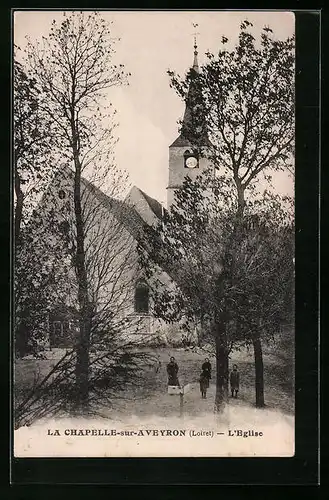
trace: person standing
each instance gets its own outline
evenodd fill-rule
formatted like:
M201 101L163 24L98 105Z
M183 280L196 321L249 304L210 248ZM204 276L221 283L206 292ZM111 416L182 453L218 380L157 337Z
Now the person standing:
M200 377L199 381L200 383L200 390L202 398L202 399L206 399L206 395L208 387L209 387L209 379L208 374L206 371L202 371Z
M168 382L168 386L179 386L178 375L179 368L174 357L170 357L170 361L167 365Z
M212 369L210 361L209 363L209 358L205 358L205 360L203 364L202 365L202 371L204 372L208 379L208 383L210 381L211 377L211 369Z
M231 393L232 397L238 398L237 397L239 389L240 375L236 364L233 365L233 370L231 371L230 378Z

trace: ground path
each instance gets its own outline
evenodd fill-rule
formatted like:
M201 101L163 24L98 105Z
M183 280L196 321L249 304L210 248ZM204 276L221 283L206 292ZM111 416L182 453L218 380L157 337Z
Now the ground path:
M171 355L174 355L179 366L179 380L181 385L191 384L190 391L184 395L184 415L193 417L213 413L215 398L215 359L208 354L213 367L213 377L207 393L207 399L202 399L198 381L202 363L207 355L203 352L180 349L170 349L166 348L156 350L162 365L158 371L151 374L144 387L140 388L135 394L129 394L115 402L115 410L105 409L105 415L133 415L144 417L151 415L156 415L160 417L175 417L180 415L180 395L169 395L167 391L167 382L166 365ZM284 360L270 352L264 354L264 370L266 407L270 410L278 410L288 415L293 414L294 406L292 373L292 367L286 364ZM232 409L254 408L255 395L253 354L245 349L233 353L230 357L230 366L237 362L241 376L241 385L238 399L229 397L229 404Z

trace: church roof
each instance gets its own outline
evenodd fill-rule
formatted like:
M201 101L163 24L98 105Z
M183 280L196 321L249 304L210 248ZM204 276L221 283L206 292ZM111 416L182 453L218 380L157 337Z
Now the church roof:
M125 200L119 200L107 195L93 184L82 177L81 181L88 189L92 191L96 198L120 221L133 237L139 238L144 234L143 229L146 223L149 227L150 226L162 219L165 208L154 198L153 198L136 186L132 187ZM138 203L143 200L145 204Z
M105 194L101 189L97 187L91 182L85 178L81 176L81 183L98 201L116 217L135 238L141 235L141 231L145 224L152 225L161 220L164 209L160 203L156 200L134 185L124 200L120 200ZM57 185L56 189L58 189L63 179L67 178L73 180L74 173L72 169L65 165L61 165L57 170L49 184L42 198L47 197L47 193L52 185Z
M155 215L161 220L162 219L163 209L163 208L160 202L159 202L154 198L153 198L148 195L143 191L139 188L138 187L139 190L142 194L150 207Z
M192 145L190 141L184 137L181 133L169 147L191 147Z
M125 200L121 200L108 196L100 189L90 182L83 178L80 180L94 195L102 204L105 207L116 217L118 221L122 223L125 228L136 238L141 235L141 230L147 221L144 219L136 208Z

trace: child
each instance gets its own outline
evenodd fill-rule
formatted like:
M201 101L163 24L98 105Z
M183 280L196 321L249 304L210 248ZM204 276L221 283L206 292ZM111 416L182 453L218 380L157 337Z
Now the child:
M200 381L200 390L202 397L202 399L206 399L206 395L207 389L209 386L209 380L207 372L203 371L201 373L199 383Z
M235 397L236 399L238 394L239 388L239 381L240 377L239 373L237 369L237 365L235 363L233 366L233 372L232 370L230 376L231 394L233 398L235 393Z

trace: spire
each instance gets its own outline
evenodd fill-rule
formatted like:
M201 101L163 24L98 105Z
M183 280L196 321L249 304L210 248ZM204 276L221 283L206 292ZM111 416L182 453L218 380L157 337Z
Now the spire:
M194 33L194 56L193 65L190 69L190 83L185 101L186 103L184 115L183 117L181 131L179 137L172 143L170 147L190 146L190 140L187 138L193 134L197 134L197 136L201 137L204 144L208 144L208 139L205 130L205 123L200 113L195 111L200 104L198 101L200 99L198 93L198 82L199 74L197 37L196 36L200 33ZM193 24L195 29L199 24Z
M198 58L197 44L196 35L194 35L194 54L193 69L196 73L199 73Z

